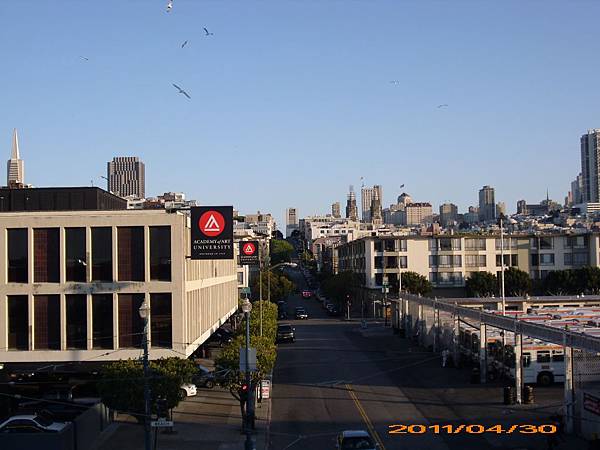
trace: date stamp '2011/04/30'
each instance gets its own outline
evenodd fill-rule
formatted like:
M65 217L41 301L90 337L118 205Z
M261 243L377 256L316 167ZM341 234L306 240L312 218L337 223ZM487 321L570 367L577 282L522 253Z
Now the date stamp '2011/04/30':
M474 434L492 433L501 434L511 434L515 433L526 434L552 434L557 433L558 429L556 425L552 424L544 424L540 425L526 424L501 425L499 424L488 426L477 424L463 424L453 425L449 424L445 425L436 424L432 425L414 424L409 425L405 424L393 424L388 426L388 434L424 434L428 433L441 434L457 434L461 433Z

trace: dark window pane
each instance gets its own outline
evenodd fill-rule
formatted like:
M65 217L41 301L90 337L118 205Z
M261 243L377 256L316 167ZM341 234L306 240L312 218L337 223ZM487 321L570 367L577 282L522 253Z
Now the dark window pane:
M118 227L118 281L144 281L144 231L143 227Z
M96 294L92 296L92 317L93 339L93 349L111 349L114 347L113 342L113 298L112 294Z
M28 297L25 295L9 295L7 299L8 307L8 348L15 350L28 350L28 344L29 340L28 335Z
M78 349L87 349L87 295L66 295L66 326L67 348Z
M21 229L8 229L7 232L8 254L8 281L11 282L28 283L28 257L27 228Z
M172 347L172 319L171 310L171 293L158 293L156 294L151 294L150 300L151 310L151 335L152 347Z
M34 229L34 282L59 282L59 228L43 228L41 229Z
M156 227L150 227L150 276L151 280L167 281L171 281L171 245L170 226L158 226Z
M65 228L65 235L66 257L66 281L75 281L86 282L86 243L85 228Z
M112 281L112 229L109 227L98 227L96 228L92 228L92 280L97 281Z
M118 294L119 321L119 348L141 347L143 334L144 322L139 315L139 309L144 300L144 294Z
M41 349L60 349L60 295L36 295L34 298L34 347L36 350Z

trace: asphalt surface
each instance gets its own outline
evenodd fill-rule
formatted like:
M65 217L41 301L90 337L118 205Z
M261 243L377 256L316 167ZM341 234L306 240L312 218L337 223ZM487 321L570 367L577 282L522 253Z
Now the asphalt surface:
M543 424L561 403L562 388L556 387L537 392L540 400L537 405L521 405L509 407L502 404L502 385L470 385L468 370L441 368L439 356L418 347L413 343L394 335L380 324L369 324L368 330L361 330L359 323L330 317L315 298L305 299L296 295L289 297L287 306L290 319L282 322L294 324L297 342L280 344L273 378L272 411L269 448L273 450L334 449L336 436L343 430L358 429L368 430L376 439L382 449L472 450L488 448L505 449L547 449L547 436L539 434L519 434L493 433L469 434L463 431L453 434L435 432L390 434L390 425L398 424L419 425L449 424L453 426L479 424L489 427L499 423L508 428L514 424ZM301 304L309 313L309 320L293 320L293 309ZM306 286L299 270L288 272L301 288ZM571 442L564 441L557 448L578 448Z

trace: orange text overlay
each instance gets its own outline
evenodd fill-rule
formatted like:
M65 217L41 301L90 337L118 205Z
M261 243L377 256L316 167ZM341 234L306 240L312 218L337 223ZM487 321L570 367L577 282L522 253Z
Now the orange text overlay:
M457 434L461 433L472 434L494 433L499 434L512 434L516 433L525 434L552 434L557 432L557 426L552 424L532 425L532 424L496 425L488 426L477 424L440 425L438 424L432 425L414 424L410 425L400 424L393 424L388 426L388 434L424 434L428 433L441 434Z

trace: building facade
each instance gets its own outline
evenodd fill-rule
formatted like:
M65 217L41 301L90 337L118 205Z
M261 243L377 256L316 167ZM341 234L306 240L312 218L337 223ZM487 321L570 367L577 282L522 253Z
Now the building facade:
M361 187L361 220L367 223L371 221L371 209L374 193L374 189L367 187Z
M341 218L341 209L340 202L333 202L331 206L331 213L334 218Z
M235 260L191 260L187 256L190 250L190 220L188 215L157 210L123 211L59 211L2 213L0 224L0 319L2 324L0 336L0 361L7 363L34 363L104 361L140 357L144 325L137 311L144 300L150 304L150 358L190 356L238 307L236 264Z
M458 218L458 208L455 204L451 203L445 203L439 206L439 215L440 225L443 227L447 227L453 225L457 222Z
M107 176L108 190L116 195L121 197L134 196L138 198L145 198L145 164L137 157L114 157L113 160L107 163Z
M404 225L412 226L424 224L428 224L432 223L433 219L433 215L432 204L425 202L420 202L416 203L410 203L406 205L404 209L405 217Z
M479 192L479 220L483 222L489 221L493 221L497 218L496 211L495 192L494 188L486 185Z
M17 129L14 129L12 142L11 157L7 162L7 187L19 187L25 183L24 178L24 162L20 158L18 135Z
M354 221L358 220L358 211L356 202L356 198L353 187L351 184L347 198L346 209L346 218L350 220Z
M361 276L364 286L371 289L380 289L384 274L392 285L397 284L399 272L413 271L425 276L436 288L449 287L463 287L466 279L474 272L485 271L497 274L501 271L501 240L499 235L445 235L436 237L418 236L380 236L376 237L368 236L340 245L337 249L339 272L348 270L356 272ZM550 271L568 269L586 266L600 266L600 240L598 234L564 234L508 235L504 237L504 267L516 267L526 272L534 279L544 279Z
M286 209L286 237L290 237L294 231L298 230L299 221L296 208L291 207Z
M582 203L595 203L600 202L600 190L599 167L600 159L599 155L600 149L600 129L590 129L587 133L581 136L580 140L581 152L581 156L582 194Z

